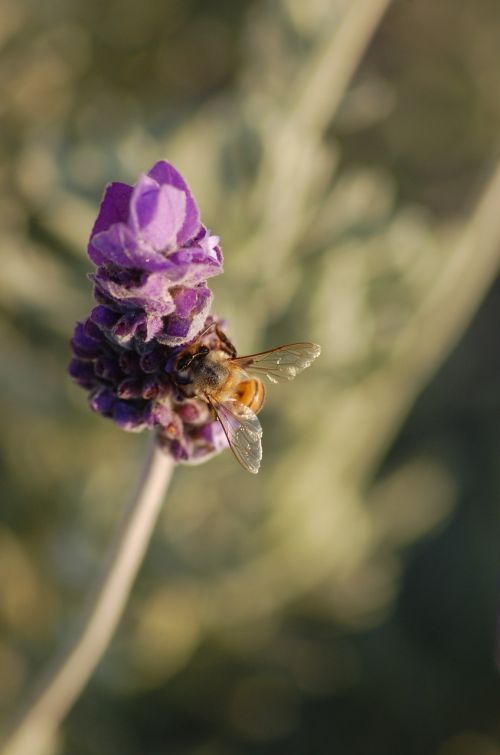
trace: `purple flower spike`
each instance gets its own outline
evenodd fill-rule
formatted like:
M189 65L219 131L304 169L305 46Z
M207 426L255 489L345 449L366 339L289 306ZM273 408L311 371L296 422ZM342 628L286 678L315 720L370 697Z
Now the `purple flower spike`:
M212 319L210 312L212 293L206 284L207 279L221 273L223 260L218 237L210 234L200 221L199 210L186 182L173 166L161 160L146 174L141 175L135 186L115 181L106 188L89 240L88 255L97 268L90 277L93 282L96 305L85 322L77 324L71 344L73 355L69 371L75 382L88 392L91 410L112 419L123 429L134 432L156 428L162 448L178 462L199 463L228 446L220 422L215 422L206 403L198 399L182 397L170 377L177 353L194 339Z

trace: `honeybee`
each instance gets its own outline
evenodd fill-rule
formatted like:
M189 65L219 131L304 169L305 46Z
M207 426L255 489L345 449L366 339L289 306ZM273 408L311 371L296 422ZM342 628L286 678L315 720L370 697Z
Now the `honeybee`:
M173 376L174 383L184 396L200 398L207 402L214 417L221 423L230 447L236 458L245 469L254 474L259 471L262 455L261 437L262 429L257 415L264 405L266 392L262 377L266 376L272 383L289 381L306 368L320 355L320 345L308 342L292 343L259 353L238 357L236 349L216 323L212 323L201 333L196 342L180 352L174 363ZM201 338L213 327L215 337L208 346Z

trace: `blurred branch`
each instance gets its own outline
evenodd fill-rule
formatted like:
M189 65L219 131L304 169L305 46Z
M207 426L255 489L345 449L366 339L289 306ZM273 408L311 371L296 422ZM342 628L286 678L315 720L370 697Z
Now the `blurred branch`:
M79 696L105 651L123 612L132 584L140 565L172 474L173 462L158 447L152 438L137 489L126 509L110 549L106 564L94 590L83 626L72 644L62 652L37 685L32 697L26 704L3 743L1 755L35 755L46 752L59 725Z
M381 374L373 376L362 389L362 410L366 419L363 426L367 428L357 462L361 464L365 477L371 473L396 433L419 391L425 386L458 341L479 306L498 271L500 260L500 163L497 163L488 182L481 195L469 220L465 225L459 239L416 314L398 336L388 363ZM367 416L367 403L372 408Z
M263 140L267 156L262 162L263 167L256 183L254 195L263 210L258 233L249 243L250 248L240 255L241 266L250 267L255 257L255 249L263 248L272 249L272 255L268 255L263 273L274 285L276 274L283 269L284 259L293 247L303 228L311 193L318 178L325 180L325 170L331 161L331 149L327 153L322 144L324 133L334 117L347 88L376 29L391 0L357 0L347 4L339 20L336 4L332 5L331 23L324 29L319 31L317 40L296 84L290 91L287 111L278 115L281 123L271 122Z
M312 130L324 131L336 113L349 84L373 35L392 0L356 0L347 4L345 12L339 23L335 17L333 27L322 31L322 42L315 51L310 60L308 65L304 67L296 88L291 97L292 107L291 118L305 128Z

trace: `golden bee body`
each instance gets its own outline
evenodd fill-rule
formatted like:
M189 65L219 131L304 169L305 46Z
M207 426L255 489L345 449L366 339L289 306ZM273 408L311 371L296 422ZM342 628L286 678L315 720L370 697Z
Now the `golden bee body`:
M256 414L261 410L265 399L265 390L263 382L258 378L248 376L225 351L217 350L206 352L206 346L200 349L191 351L186 350L185 355L192 355L188 362L189 376L189 384L194 395L200 398L209 399L216 404L224 401L233 400L247 407Z
M265 399L265 390L263 382L257 378L249 378L238 383L234 391L234 395L237 400L256 414L262 409Z
M261 441L262 431L257 415L264 405L266 391L261 375L276 383L293 379L301 371L310 365L320 352L320 346L307 342L290 344L257 354L238 357L235 348L217 325L213 323L200 336L200 340L186 348L177 356L172 377L179 391L187 397L196 397L206 401L224 429L230 448L244 468L253 473L258 472L262 455ZM207 343L201 339L211 327L215 329L215 337Z

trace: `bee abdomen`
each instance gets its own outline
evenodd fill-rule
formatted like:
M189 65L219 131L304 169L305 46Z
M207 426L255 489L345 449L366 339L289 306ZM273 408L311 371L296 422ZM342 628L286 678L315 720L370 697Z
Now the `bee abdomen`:
M256 414L259 412L263 405L265 398L265 390L263 382L255 378L240 381L235 390L235 396L239 402L247 406Z

